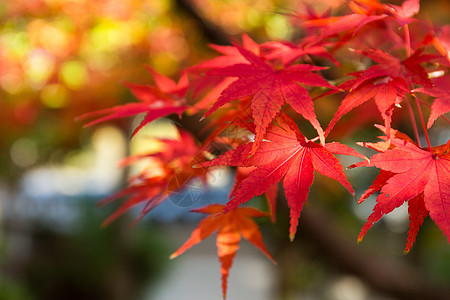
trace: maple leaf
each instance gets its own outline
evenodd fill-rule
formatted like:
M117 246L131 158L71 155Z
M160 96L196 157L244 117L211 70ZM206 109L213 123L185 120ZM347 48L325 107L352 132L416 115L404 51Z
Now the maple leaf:
M384 6L377 0L352 0L349 4L349 8L355 13L363 15L376 14L376 13L381 14L384 10Z
M244 57L240 53L236 47L230 46L225 46L219 45L211 44L208 46L222 55L214 58L210 60L203 62L188 68L186 72L193 73L204 73L212 69L225 67L241 63L248 63ZM247 34L243 34L241 38L242 38L242 47L255 54L258 55L260 54L260 49L259 45L250 38Z
M420 48L414 52L411 56L403 60L401 60L389 54L377 49L373 49L362 53L373 60L379 63L363 71L351 74L359 79L352 79L339 86L341 88L346 88L350 93L344 98L333 118L330 122L325 132L326 137L342 116L369 100L373 98L384 121L388 133L391 125L393 111L395 106L399 106L405 96L411 92L408 87L414 84L418 84L429 87L433 85L421 63L427 61L437 58L440 56L423 54L424 49Z
M427 123L427 129L431 128L435 120L439 117L450 111L450 93L448 89L450 82L450 76L447 75L433 80L433 87L424 87L413 90L414 92L418 92L427 94L431 96L435 97L434 101L431 107L431 113Z
M380 172L373 182L371 186L363 193L358 202L358 204L362 203L363 202L370 196L381 189L387 182L391 177L395 175L395 173L383 170L380 170Z
M86 124L85 126L91 126L103 122L119 118L127 117L145 113L144 118L133 132L132 137L145 125L150 122L157 119L174 113L180 116L188 108L185 104L184 96L187 90L188 84L187 76L184 74L177 84L169 78L164 76L149 68L149 70L152 74L156 85L157 86L126 84L141 103L128 103L97 111L86 113L78 117L78 119L94 118L103 116Z
M415 241L419 230L421 225L423 224L424 218L428 215L428 211L425 205L424 198L424 193L422 192L413 198L408 201L408 210L410 223L409 226L407 242L405 248L404 252L405 254L409 252Z
M162 148L158 152L143 155L131 156L120 162L122 166L128 165L144 158L152 158L149 165L136 175L130 178L127 187L100 201L98 204L102 206L124 197L129 197L116 211L103 222L102 226L106 226L119 217L128 210L133 207L140 204L145 204L139 215L132 223L132 226L141 219L156 206L166 199L168 195L173 192L181 189L184 185L195 177L205 179L205 172L197 169L192 169L192 165L197 162L200 150L192 136L185 131L181 130L179 139L161 139L158 141L162 144Z
M253 120L251 114L250 105L252 99L248 98L236 103L231 103L227 110L222 110L214 112L214 117L208 125L206 125L202 131L210 129L215 128L211 133L210 131L208 138L204 142L205 146L209 144L220 136L221 139L225 135L230 135L231 133L230 139L241 139L236 134L232 128L238 126L238 129L245 128L246 124L252 127L250 131L254 132L252 124ZM231 130L230 134L227 132Z
M352 0L349 6L355 13L368 16L373 14L384 15L387 17L385 18L393 19L397 21L399 27L403 26L417 20L410 17L415 15L419 12L420 8L419 0L407 0L403 2L401 6L390 4L383 4L376 0Z
M254 197L262 194L275 184L282 180L287 201L290 208L290 239L293 240L296 232L300 213L308 195L314 176L314 170L339 182L354 196L354 191L350 184L347 180L340 163L333 153L366 158L348 146L335 142L323 145L310 141L303 136L293 120L283 113L269 127L263 140L253 155L249 156L255 142L244 144L211 161L200 164L196 167L204 167L222 165L248 167L256 167L246 178L241 181L239 186L233 193L230 200L224 208L224 212L232 210Z
M325 136L327 136L339 120L343 116L355 108L372 99L374 99L380 113L385 122L385 127L390 127L393 111L395 106L399 106L401 102L409 90L403 79L397 77L393 78L389 77L385 77L380 80L370 80L357 86L354 90L350 90L349 94L343 99L338 109L333 118L330 122L325 132Z
M356 1L350 1L349 6L354 13L342 16L327 16L312 18L306 21L302 24L307 28L320 28L322 30L318 36L319 40L334 36L338 34L350 34L354 35L365 25L375 21L384 19L388 17L382 4L374 0L360 0Z
M320 19L328 17L331 15L331 8L329 8L325 11L320 14L314 8L311 4L306 3L302 3L304 8L300 10L290 14L289 13L286 15L295 17L296 19L301 21L308 20Z
M403 2L401 6L394 5L390 4L384 4L384 7L388 10L390 9L400 28L401 27L411 22L416 20L411 18L411 17L415 15L419 12L420 8L420 5L419 0L407 0Z
M388 16L384 14L380 15L372 15L370 16L358 14L352 14L339 17L332 17L328 19L330 23L325 27L320 36L317 37L320 39L324 39L348 31L353 35L354 35L364 26L372 22L377 21L383 19ZM314 22L314 24L321 23L326 23L327 20L314 20L313 22L308 22L307 26Z
M358 242L362 239L369 229L384 215L389 213L404 203L408 201L410 218L410 227L405 252L409 251L414 241L419 228L423 221L424 217L428 214L440 228L450 241L450 141L445 145L434 147L431 152L420 148L413 142L394 137L390 141L392 146L381 153L375 154L369 161L357 164L381 169L380 175L375 180L373 184L363 196L360 201L361 202L370 194L376 191L381 190L372 214L368 218L359 235Z
M324 143L324 138L323 131L316 117L312 100L308 92L300 83L313 86L327 87L334 89L327 81L311 71L323 70L324 68L311 65L299 64L279 70L275 70L260 57L241 47L236 45L239 51L251 64L238 64L225 68L214 70L211 74L233 77L238 77L238 79L232 83L223 91L218 99L205 115L206 117L220 107L234 100L252 97L251 108L255 126L255 141L252 152L254 152L259 144L262 140L268 126L280 111L285 102L289 104L292 108L310 122L317 131L322 143Z
M398 26L408 30L407 25L412 22L418 20L411 18L420 11L419 0L407 0L400 6L387 4L383 4L375 0L354 0L349 2L349 6L353 13L347 14L348 15L317 18L305 21L303 24L307 29L316 28L320 30L314 34L309 34L309 36L317 41L338 37L335 45L338 47L353 39L359 45L362 39L357 37L357 33L364 28L382 30L384 39L378 41L382 43L388 41L403 45L404 43L398 35L391 30L392 27L390 23L397 22ZM368 34L364 36L372 36L372 34ZM372 25L372 27L367 26Z
M227 281L230 269L236 253L239 248L241 237L243 237L255 246L274 263L276 263L264 245L261 233L256 223L252 218L257 217L265 217L269 215L257 209L249 207L241 207L229 212L225 214L220 214L224 206L217 204L213 204L202 208L191 210L195 212L203 213L211 215L201 221L196 229L192 233L189 239L176 251L170 257L171 259L175 258L183 253L188 249L206 239L213 233L217 231L216 243L218 251L218 255L221 266L222 284L223 298L226 299L227 287Z
M388 18L385 7L377 1L371 0L359 0L355 1L351 1L349 5L353 13L348 15L319 18L317 18L305 21L303 25L307 28L315 27L323 29L318 37L319 39L323 39L337 35L342 33L355 35L362 27L372 22Z
M319 43L313 36L304 39L301 43L296 44L289 42L285 41L281 42L275 41L268 42L262 45L261 46L262 50L269 53L264 53L264 57L269 60L280 59L283 65L286 66L291 64L298 59L304 56L308 57L311 56L315 56L324 57L329 59L334 62L338 66L340 66L339 62L335 60L333 56L329 53L325 47L327 45L324 43Z
M448 62L450 62L450 25L445 25L440 28L440 32L434 36L432 41L436 49L443 55L444 55Z
M194 77L190 84L190 88L194 91L194 98L198 97L198 95L202 95L201 99L196 102L191 110L202 109L207 109L220 95L225 88L235 80L234 78L224 78L223 76L213 75L204 76L208 71L219 68L227 67L236 64L248 64L249 62L241 55L236 47L230 46L224 46L211 44L210 47L222 55L188 68L186 72ZM242 38L242 47L258 55L260 54L260 46L256 43L247 35L243 33ZM209 91L205 94L204 94L205 90Z
M99 206L103 206L123 197L129 197L124 203L102 222L102 227L106 227L134 206L144 203L146 203L145 207L142 211L148 212L162 202L164 198L160 196L165 189L167 185L163 178L145 178L147 179L142 179L137 183L129 182L129 186L101 200L98 204Z
M270 217L273 224L276 220L276 202L278 191L278 184L274 184L266 190L264 194L266 198L270 213ZM250 172L256 169L256 167L238 167L236 171L235 178L232 188L229 195L230 199L239 187L242 181L247 178Z

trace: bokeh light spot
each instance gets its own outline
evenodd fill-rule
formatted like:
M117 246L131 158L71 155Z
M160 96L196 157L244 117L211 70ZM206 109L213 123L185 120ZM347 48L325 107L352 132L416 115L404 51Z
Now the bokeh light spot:
M0 85L2 89L3 89L10 94L14 95L20 93L24 87L22 74L21 71L16 69L11 70L0 77Z
M178 60L174 54L169 52L162 52L158 54L151 57L151 65L159 72L167 76L173 75L177 72L178 68L179 61Z
M246 29L250 29L261 25L262 23L261 13L259 12L255 9L250 8L246 15L246 19L248 26L247 26L248 28Z
M12 145L10 149L10 155L13 162L18 166L23 168L28 167L32 165L37 162L38 156L38 152L36 143L32 140L28 138L23 138L15 141Z
M68 48L69 40L67 34L59 28L48 25L43 28L42 29L40 37L41 43L48 49L53 52L57 54L63 54L69 50Z
M117 65L120 61L120 59L118 55L114 53L106 52L90 52L88 51L84 56L84 58L88 65L91 70L101 72L107 75L108 70L109 71Z
M67 91L62 85L58 84L52 84L45 86L41 91L41 100L47 107L52 108L61 108L67 105L68 99Z
M272 14L274 15L269 15L268 18L265 28L267 34L270 39L289 39L291 33L290 30L290 26L288 22L284 16L276 14Z
M53 72L55 65L55 60L52 54L42 49L34 49L30 54L24 66L25 71L28 79L32 88L36 89L40 89L46 82Z
M75 89L79 89L85 84L88 79L88 73L85 66L83 62L77 61L66 61L61 67L59 76L62 81L70 88Z
M14 31L7 29L0 33L0 45L5 53L6 58L13 60L20 60L28 54L31 49L31 44L26 33Z

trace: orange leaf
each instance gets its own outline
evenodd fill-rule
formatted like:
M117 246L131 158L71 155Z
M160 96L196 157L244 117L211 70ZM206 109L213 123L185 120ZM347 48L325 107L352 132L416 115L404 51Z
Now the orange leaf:
M218 231L216 242L218 250L218 255L221 267L223 298L226 299L227 284L227 280L232 263L239 246L240 241L242 236L259 249L273 262L275 262L270 254L265 247L263 242L261 233L256 223L250 218L257 217L264 217L269 215L255 208L247 207L241 207L226 213L222 213L224 205L217 204L213 204L202 208L193 210L195 212L205 213L210 215L201 221L196 229L192 233L189 239L176 251L169 257L172 259L178 256L194 245L199 243L216 231Z

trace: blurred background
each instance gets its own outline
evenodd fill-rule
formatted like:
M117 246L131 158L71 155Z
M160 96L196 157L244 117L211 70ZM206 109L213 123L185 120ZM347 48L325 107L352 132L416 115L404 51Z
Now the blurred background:
M128 170L117 167L117 162L128 154L139 152L146 139L174 131L173 124L166 119L152 123L138 136L130 142L130 119L122 119L87 129L75 118L84 113L132 101L133 97L124 83L151 83L146 64L163 74L178 80L180 70L214 56L207 43L228 44L245 32L258 42L291 38L297 35L287 14L304 11L304 2L312 3L319 12L330 8L339 13L343 1L250 0L5 0L0 2L0 180L0 300L51 299L221 299L219 267L213 237L171 262L168 258L189 236L201 216L187 213L193 206L173 201L166 201L132 229L127 228L137 213L133 211L104 229L99 225L118 205L97 208L96 202L125 185ZM373 197L357 207L347 193L326 180L315 181L309 199L315 199L302 213L298 235L294 243L288 242L287 208L280 204L277 226L262 219L261 225L266 244L278 263L275 267L258 251L243 242L230 274L228 299L407 299L414 299L407 293L430 293L432 299L450 299L447 289L450 283L450 246L433 222L427 219L410 254L402 255L408 227L407 208L401 207L378 223L360 246L356 246L356 236L375 203ZM195 206L226 201L233 175L223 169L209 189L196 198ZM445 0L421 1L422 13L438 24L449 24L450 4ZM347 173L359 196L376 176L376 171L360 173L356 170ZM362 140L368 133L356 133L356 140Z

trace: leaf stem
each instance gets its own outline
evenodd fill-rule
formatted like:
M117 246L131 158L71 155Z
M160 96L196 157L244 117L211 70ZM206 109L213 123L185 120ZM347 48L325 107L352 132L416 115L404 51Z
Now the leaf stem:
M428 103L422 99L419 98L418 101L419 99L420 104L424 105L429 108L431 109L432 105ZM443 115L442 115L438 117L440 117L440 118L450 124L450 119L449 119Z
M406 45L406 49L407 57L410 57L411 53L411 44L410 33L408 24L405 24L404 27L405 41Z
M407 103L408 110L408 114L409 113L412 125L417 143L420 148L421 146L420 139L418 131L417 125L412 107L409 101L409 99L406 100L408 101L404 101Z
M431 145L429 137L426 126L424 120L423 114L421 108L418 98L414 93L413 96L415 100L416 105L419 113L419 115L424 133L427 141L429 151L432 153Z

